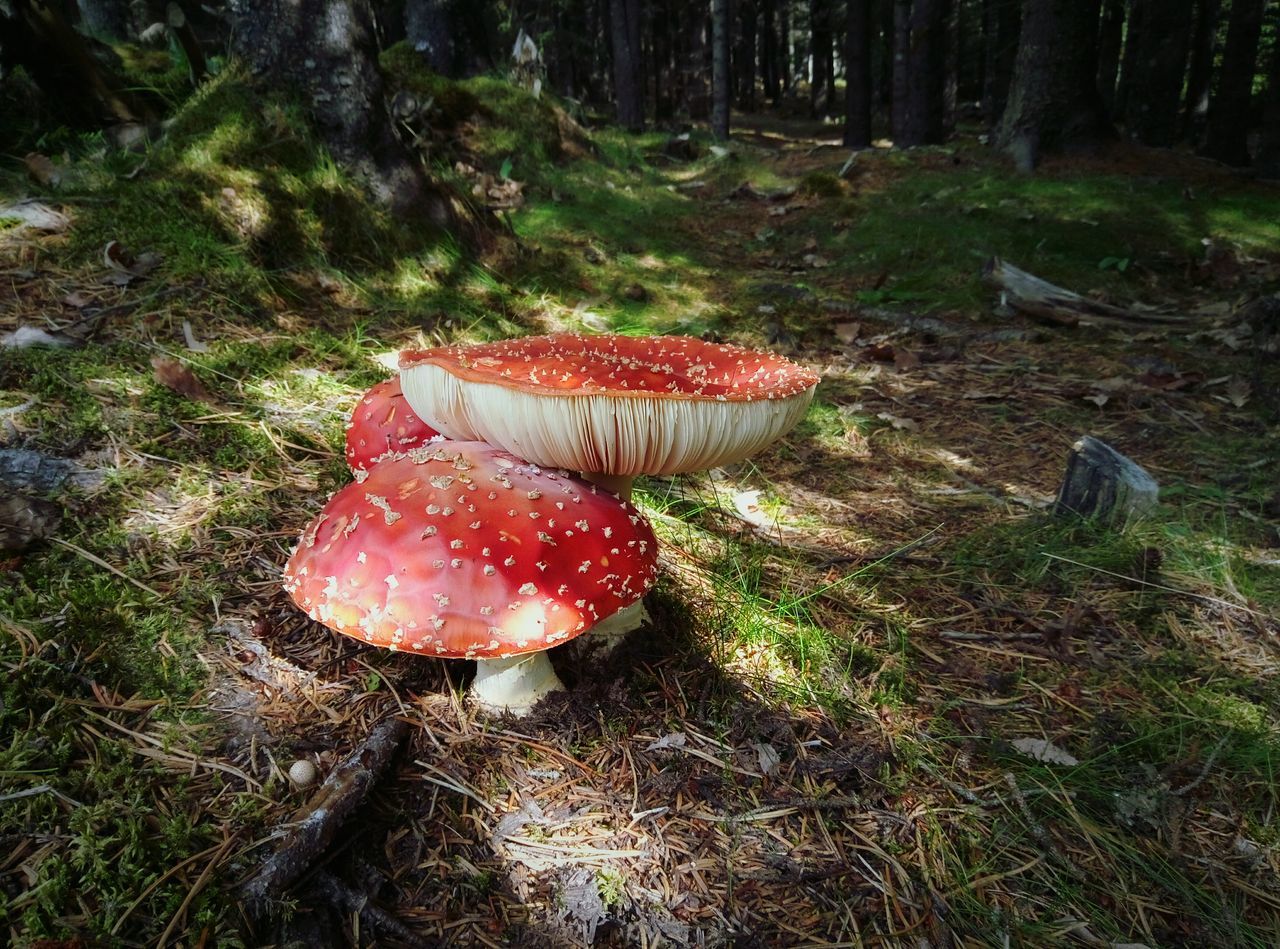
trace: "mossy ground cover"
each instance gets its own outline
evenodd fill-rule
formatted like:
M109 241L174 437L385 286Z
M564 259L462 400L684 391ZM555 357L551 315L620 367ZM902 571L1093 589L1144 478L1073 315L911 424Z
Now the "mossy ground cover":
M722 154L695 130L693 160L669 158L664 134L579 133L556 108L492 77L454 86L412 70L397 51L383 65L418 99L427 160L463 189L480 173L522 182L523 206L503 210L506 235L482 258L389 220L324 156L290 103L253 96L233 67L179 107L166 136L141 153L107 153L94 141L71 137L57 201L72 218L65 234L0 231L4 332L29 324L82 336L83 346L0 351L0 414L5 445L67 458L105 475L98 486L57 492L65 516L53 540L6 556L0 576L0 816L3 925L15 944L76 935L108 943L251 944L232 889L269 850L271 830L306 800L282 775L298 756L329 767L389 711L418 724L410 751L325 866L421 935L471 944L566 944L588 932L565 898L592 881L601 900L598 941L756 938L766 943L1275 945L1280 927L1276 804L1279 379L1265 324L1243 325L1242 304L1280 288L1280 193L1184 156L1122 148L1019 177L967 133L946 149L847 155L823 126L756 121ZM469 671L370 651L306 622L278 592L278 572L297 530L342 483L341 424L358 394L388 373L377 357L407 346L567 330L688 333L780 349L824 373L812 412L793 434L752 461L709 477L641 480L636 496L664 540L663 581L649 603L655 624L601 670L556 657L573 692L519 726L477 720L455 696ZM1159 513L1127 531L1061 520L1046 512L1072 440L1089 431L1144 463L1165 488ZM1098 298L1189 314L1176 330L1067 331L997 314L979 268L992 255ZM122 285L100 260L106 241L164 255L159 269ZM188 368L205 393L194 400L164 383L158 360ZM497 826L532 801L551 819ZM294 918L325 917L304 884ZM336 912L329 924L355 937L356 917ZM10 167L5 190L32 190Z

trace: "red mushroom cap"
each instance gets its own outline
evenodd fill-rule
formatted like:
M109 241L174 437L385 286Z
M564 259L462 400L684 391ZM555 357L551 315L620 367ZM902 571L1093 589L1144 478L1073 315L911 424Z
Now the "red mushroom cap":
M304 532L284 571L285 589L310 617L339 632L381 646L448 658L495 658L543 650L586 631L597 622L640 599L656 578L657 542L647 522L627 501L564 472L544 470L479 442L443 442L389 458L372 468L363 482L342 488Z
M399 377L397 376L377 384L368 390L357 403L346 426L346 460L353 473L364 472L388 455L409 450L433 439L444 438L441 434L414 414L404 397Z
M805 414L818 374L776 354L686 337L651 337L558 335L525 338L486 344L403 352L400 361L402 383L409 402L448 437L484 440L540 464L611 475L664 474L696 470L741 460L787 431Z

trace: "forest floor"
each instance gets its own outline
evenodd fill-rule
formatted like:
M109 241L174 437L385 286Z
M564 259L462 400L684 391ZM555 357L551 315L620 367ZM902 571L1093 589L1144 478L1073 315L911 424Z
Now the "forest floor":
M4 179L66 215L40 232L0 209L0 339L23 326L55 334L50 344L0 349L0 468L35 464L62 520L37 504L28 512L50 535L0 563L0 920L11 944L256 945L293 937L363 945L1272 946L1280 943L1280 418L1279 315L1257 302L1280 290L1280 189L1182 154L1126 148L1051 162L1025 178L967 133L944 148L848 154L830 125L744 118L725 153L700 136L584 134L494 79L432 92L436 168L507 209L511 233L479 261L383 221L315 148L286 105L257 102L230 73L182 107L165 140L144 153L108 153L80 141L55 156L60 189ZM343 419L401 347L565 330L684 333L775 348L823 374L812 410L797 430L754 460L704 476L639 480L635 499L663 540L662 580L648 602L654 621L605 664L580 665L571 643L552 656L569 688L522 721L484 719L462 697L470 668L374 650L309 622L279 590L279 573L298 531L348 476L341 454ZM411 723L407 749L269 923L246 920L234 889L262 864L308 796L283 775L301 757L327 772L389 715ZM1140 462L1162 485L1159 511L1122 531L1049 513L1072 443L1090 433ZM1001 309L979 272L992 255L1096 299L1185 317L1175 327L1043 326ZM143 263L103 262L114 239Z

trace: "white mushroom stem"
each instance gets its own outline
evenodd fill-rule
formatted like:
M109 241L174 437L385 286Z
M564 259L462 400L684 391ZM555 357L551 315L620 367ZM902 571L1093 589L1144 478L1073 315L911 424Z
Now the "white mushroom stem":
M538 701L552 692L565 690L544 651L502 658L478 659L476 676L472 684L471 695L482 711L494 714L507 712L518 717L527 715Z
M582 478L616 494L624 500L631 501L634 476L615 475L589 472L582 472Z
M589 656L591 662L599 662L608 658L623 642L628 634L651 620L642 600L621 609L593 626L587 633L573 642L581 644L578 654L579 661Z

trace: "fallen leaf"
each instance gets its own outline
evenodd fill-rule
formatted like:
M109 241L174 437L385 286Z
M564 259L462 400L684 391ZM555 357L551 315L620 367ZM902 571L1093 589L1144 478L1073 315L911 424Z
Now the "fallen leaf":
M781 757L777 750L769 743L758 743L753 746L757 754L760 773L768 775L778 768L781 762Z
M1226 397L1235 408L1243 408L1253 393L1250 383L1241 377L1236 376L1231 379L1226 388Z
M156 381L172 391L194 401L207 402L215 401L189 367L173 359L161 356L152 357L151 363Z
M188 349L194 352L201 353L205 353L209 352L209 348L207 344L197 339L195 335L189 320L184 319L182 323L183 335Z
M102 258L105 265L114 270L126 272L130 272L135 263L135 259L132 253L122 244L116 240L111 240L104 246Z
M32 200L25 200L12 203L0 205L0 218L20 221L20 227L28 227L39 231L54 232L65 230L70 224L69 218L64 214L40 202Z
M683 749L687 744L687 735L682 732L673 732L657 739L650 743L645 749L650 751Z
M0 348L23 349L32 346L46 346L62 348L77 346L78 342L72 338L59 333L50 333L40 328L23 325L11 332L0 337Z
M1110 396L1106 393L1099 393L1081 396L1086 401L1092 402L1100 408L1105 406L1110 400Z
M53 534L61 518L61 511L57 506L47 501L4 488L0 488L0 550L19 550L31 542L49 537Z
M735 509L743 521L755 527L770 530L776 529L778 525L777 520L761 508L760 501L762 492L758 490L737 491L733 496L732 502Z
M49 188L57 188L62 181L62 174L49 157L41 153L31 152L25 156L24 163L30 176L41 186Z
M921 359L917 354L911 351L899 349L895 352L894 359L895 368L899 371L906 371L917 368L921 365Z
M1021 753L1038 761L1069 766L1078 765L1080 761L1046 739L1024 738L1015 740L1011 743L1014 748Z
M82 309L93 302L92 298L82 291L77 290L69 294L63 298L62 303L67 306L77 309Z
M899 417L887 412L882 412L877 414L877 418L884 421L889 422L894 429L899 430L916 431L919 427L918 423L912 419L903 417Z
M858 337L861 327L860 322L841 322L834 325L834 331L837 338L846 345L855 343Z

